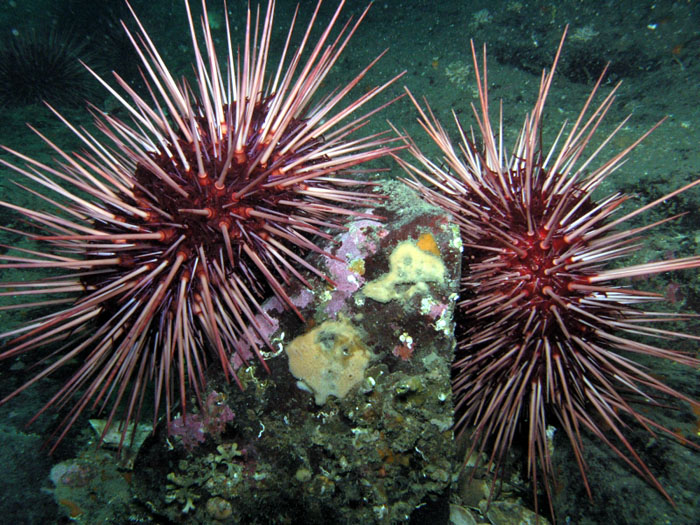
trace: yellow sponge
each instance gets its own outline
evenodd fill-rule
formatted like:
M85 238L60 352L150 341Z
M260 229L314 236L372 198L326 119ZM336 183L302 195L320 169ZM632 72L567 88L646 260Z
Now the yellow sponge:
M329 395L342 399L352 388L363 380L365 369L371 358L371 354L353 325L345 320L334 321L328 320L306 333L297 337L288 344L286 348L291 373L299 380L300 386L311 390L315 395L315 401L319 406L325 403Z
M433 250L422 249L411 241L404 241L396 246L389 258L390 271L379 278L366 284L363 289L364 295L379 302L385 303L397 299L408 299L417 293L429 294L427 282L441 283L445 281L445 267L440 257L434 254Z

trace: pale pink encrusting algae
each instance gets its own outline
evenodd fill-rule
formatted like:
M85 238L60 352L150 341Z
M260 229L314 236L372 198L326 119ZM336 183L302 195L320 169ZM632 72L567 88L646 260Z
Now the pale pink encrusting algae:
M388 232L378 220L363 219L354 222L350 225L348 231L339 237L340 245L334 254L337 259L326 258L329 277L336 283L336 287L330 292L331 296L324 308L325 313L331 318L335 318L349 297L362 287L365 281L364 277L357 270L353 263L357 261L363 261L367 256L375 253L378 248L377 243L368 235L368 231L374 230L373 234L379 237L385 236Z

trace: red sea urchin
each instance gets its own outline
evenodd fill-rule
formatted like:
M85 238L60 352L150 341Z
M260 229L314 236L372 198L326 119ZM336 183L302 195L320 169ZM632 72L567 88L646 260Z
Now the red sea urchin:
M325 253L315 239L329 237L325 230L341 227L344 216L363 216L361 209L373 204L377 198L352 188L363 184L346 175L356 166L391 152L390 139L376 135L353 138L375 110L353 118L357 111L393 82L395 78L344 104L344 100L380 57L372 61L347 84L319 99L316 95L367 11L331 36L343 5L342 1L315 43L309 37L320 8L319 1L296 51L291 52L295 13L275 75L268 79L267 70L275 1L270 0L265 14L248 12L242 53L235 55L228 30L227 55L221 68L203 0L203 51L198 40L190 8L186 2L195 58L195 84L175 80L137 16L138 33L127 32L139 56L149 96L144 98L116 74L117 90L98 77L132 119L127 123L93 106L99 137L57 115L84 144L84 151L69 154L37 132L61 159L54 167L7 148L23 165L0 162L45 191L41 193L16 183L42 200L47 209L37 210L2 201L2 206L19 214L31 226L26 230L10 230L28 240L27 247L15 247L1 257L3 268L62 269L61 275L3 284L3 295L18 296L21 303L8 307L24 310L62 303L63 308L0 335L6 341L0 360L37 352L58 341L63 347L50 346L49 363L27 383L0 402L5 403L32 384L77 359L82 361L77 370L37 414L76 399L54 437L57 444L86 407L103 409L110 401L109 424L123 403L125 422L139 419L147 383L154 384L155 415L164 397L168 422L172 405L178 397L184 412L192 390L202 403L207 348L211 349L226 375L236 377L229 359L244 348L268 344L255 321L262 299L271 294L296 311L284 288L292 279L306 282L298 267L322 276L322 272L305 262L302 255L313 251Z
M420 115L419 123L444 154L441 165L431 161L409 140L416 163L397 159L411 177L405 181L432 203L448 211L460 228L464 249L461 287L459 341L453 376L458 432L470 431L472 443L469 454L486 452L498 471L519 427L528 435L528 471L536 490L539 471L551 506L553 470L548 443L548 425L556 424L566 432L590 497L581 434L585 429L607 444L624 461L668 498L664 490L622 431L630 419L650 430L660 430L687 441L637 410L632 403L637 399L655 403L653 392L692 403L691 399L660 381L632 359L634 355L649 356L697 367L700 361L683 353L638 340L640 335L663 339L699 337L658 327L659 323L683 319L675 313L644 312L637 305L664 299L661 295L633 289L615 281L700 266L700 256L611 268L610 264L634 253L640 246L640 234L672 218L639 227L620 228L634 217L700 183L696 181L631 212L618 212L629 196L617 193L598 200L592 195L649 132L617 155L593 168L594 162L625 121L586 158L583 154L614 100L615 87L596 108L592 102L600 84L599 80L572 127L566 133L564 125L548 152L541 144L543 111L561 49L561 43L551 71L543 73L535 108L526 119L510 156L504 151L502 128L495 134L490 122L485 49L482 74L472 45L480 108L473 107L478 132L465 130L455 115L461 143L456 147L430 109L411 97Z

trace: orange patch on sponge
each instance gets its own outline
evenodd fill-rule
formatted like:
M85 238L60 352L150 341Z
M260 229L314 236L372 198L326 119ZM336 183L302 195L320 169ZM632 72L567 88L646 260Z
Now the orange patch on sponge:
M441 255L437 244L432 234L428 233L424 233L420 235L417 244L418 248L422 250L433 254L437 256Z

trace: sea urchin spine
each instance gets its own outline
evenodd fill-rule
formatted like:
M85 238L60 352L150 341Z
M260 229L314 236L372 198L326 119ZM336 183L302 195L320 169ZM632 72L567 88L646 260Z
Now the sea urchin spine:
M236 57L226 16L227 53L223 67L217 57L203 1L203 49L186 1L195 59L195 83L174 79L136 14L137 33L126 31L139 56L149 97L144 98L116 73L117 89L95 75L131 117L130 123L92 107L100 138L58 116L84 144L84 151L69 154L36 131L61 159L54 167L7 148L23 165L0 162L45 191L41 193L16 183L42 200L47 209L37 210L1 202L31 224L30 230L9 230L27 240L27 245L1 256L2 268L43 270L56 267L67 272L59 276L3 284L4 294L19 297L21 302L8 308L29 309L63 303L64 308L0 335L7 343L0 360L39 350L56 341L64 343L44 369L0 404L77 358L82 361L77 370L33 419L49 408L77 399L54 436L57 444L86 407L103 409L110 400L109 424L125 400L124 422L139 420L146 384L154 383L156 415L163 396L168 420L176 398L185 412L191 390L202 403L207 348L212 348L226 375L236 377L230 360L234 353L245 359L249 348L267 344L254 318L261 312L260 301L271 293L289 308L296 309L284 289L293 279L306 283L301 268L325 278L321 271L303 260L308 252L325 253L316 240L330 237L326 230L342 227L344 217L366 215L365 209L377 201L349 174L355 166L392 152L391 139L381 135L353 137L377 109L353 116L396 79L392 79L347 102L343 102L380 57L375 59L346 85L319 99L318 92L366 13L331 37L343 5L342 1L315 43L309 38L320 8L319 2L295 52L291 52L295 14L274 76L268 79L267 70L275 5L270 1L264 14L247 12L244 48Z
M644 226L621 229L634 217L699 184L700 179L633 211L619 214L618 209L631 197L617 193L597 201L592 195L649 132L627 148L594 168L594 162L627 120L623 121L587 158L584 154L614 100L615 87L596 108L592 103L600 85L599 80L570 130L563 127L548 152L541 144L543 111L561 49L560 45L551 71L543 74L535 107L526 119L510 156L505 152L502 128L495 132L490 122L485 49L482 74L472 45L480 108L473 107L478 129L466 130L455 116L461 143L456 147L431 110L411 97L420 114L420 124L444 154L440 164L430 160L409 140L410 150L417 162L397 159L411 177L405 181L431 202L447 210L460 228L464 249L460 303L460 338L453 379L459 431L471 430L472 452L489 452L489 461L498 469L519 427L525 430L528 441L528 472L537 488L538 472L544 473L544 486L551 506L550 480L553 476L547 433L551 420L566 432L588 491L581 433L585 428L612 448L630 467L669 497L622 432L628 418L650 430L661 430L689 442L638 411L631 402L638 400L655 403L653 392L693 403L691 399L663 383L629 357L640 354L697 367L700 361L684 353L639 341L635 336L699 338L693 335L661 328L659 323L680 321L684 317L673 313L644 312L637 305L663 299L662 295L633 289L615 281L700 266L699 256L612 268L608 265L634 253L640 248L640 234L674 217Z

